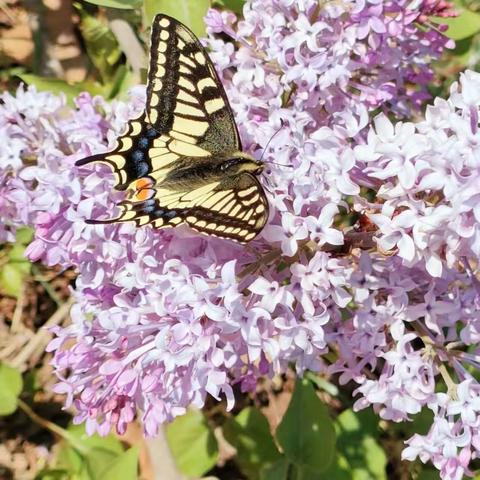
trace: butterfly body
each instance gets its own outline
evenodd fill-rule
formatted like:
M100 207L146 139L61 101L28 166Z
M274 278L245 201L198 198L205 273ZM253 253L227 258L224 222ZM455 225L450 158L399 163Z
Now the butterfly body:
M190 30L171 17L157 15L153 23L150 67L148 77L146 110L139 117L128 122L125 133L117 139L117 145L112 151L80 160L76 165L84 165L96 162L108 164L113 169L116 190L127 190L127 198L119 204L120 213L117 217L104 220L92 220L87 223L107 223L133 221L139 226L150 224L156 228L173 227L183 223L203 233L245 242L254 238L264 226L268 217L268 203L261 185L256 177L262 172L264 164L242 151L239 135L227 97L206 51Z
M180 187L194 188L196 184L200 184L209 183L213 181L226 181L230 176L235 180L240 173L248 172L257 175L263 170L263 165L251 158L243 158L241 152L237 152L230 157L221 157L201 159L187 157L180 162L174 171L170 172L158 186L169 185L173 183L178 183Z

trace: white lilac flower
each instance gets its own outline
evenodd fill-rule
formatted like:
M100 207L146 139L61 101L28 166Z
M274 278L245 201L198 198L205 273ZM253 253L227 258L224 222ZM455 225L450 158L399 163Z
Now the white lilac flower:
M375 127L369 131L366 144L355 147L355 154L358 161L365 164L365 171L369 177L383 181L376 199L384 199L381 212L369 214L370 218L379 227L378 244L385 250L397 249L408 266L423 260L428 272L435 277L441 277L445 265L453 268L462 256L472 258L480 256L479 206L480 186L478 180L480 173L480 134L478 130L478 110L480 106L480 97L472 94L480 80L480 73L468 72L460 76L460 84L452 84L450 100L446 101L439 100L427 109L426 119L416 124L410 123L395 126L383 114L375 119Z

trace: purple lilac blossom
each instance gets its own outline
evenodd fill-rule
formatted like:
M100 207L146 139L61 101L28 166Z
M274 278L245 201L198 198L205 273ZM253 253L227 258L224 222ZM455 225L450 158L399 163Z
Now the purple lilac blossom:
M167 230L137 229L130 225L87 225L84 219L107 217L123 194L112 190L113 178L107 166L73 168L76 159L108 150L124 127L144 106L144 89L133 90L129 105L81 94L74 109L67 107L63 98L29 89L3 95L0 116L3 136L0 175L1 240L12 240L17 225L35 226L35 238L28 248L30 259L79 269L69 327L53 329L56 337L49 345L59 382L55 391L66 394L66 405L76 410L75 422L86 422L88 432L106 434L113 428L122 433L138 413L148 436L156 435L160 424L184 413L188 405L203 406L207 393L234 406L233 384L239 383L243 391L253 390L259 378L280 373L293 364L299 374L308 369L325 374L338 374L341 385L353 380L358 386L356 408L371 406L384 420L407 421L424 408L435 413L430 433L409 438L403 458L433 462L445 479L459 479L480 451L478 383L469 371L479 367L480 301L474 270L480 249L478 122L480 73L467 72L453 85L448 100L436 99L420 122L397 121L416 112L427 96L425 86L433 76L429 64L450 42L426 21L429 14L447 15L445 2L359 1L325 2L274 0L246 2L243 21L228 13L211 10L207 18L210 49L230 99L247 150L259 157L269 140L262 179L270 201L272 217L260 237L247 246L199 235L183 227ZM346 218L366 217L371 228L345 227ZM329 364L323 356L327 352L337 360ZM213 36L223 31L231 42ZM449 392L437 393L443 381ZM370 121L373 110L385 111Z

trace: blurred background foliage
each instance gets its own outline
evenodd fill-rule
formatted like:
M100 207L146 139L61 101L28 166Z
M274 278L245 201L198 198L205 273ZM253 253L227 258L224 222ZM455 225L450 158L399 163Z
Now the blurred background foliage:
M419 463L410 464L400 460L403 441L414 433L425 433L431 419L421 412L410 424L393 425L378 419L371 410L353 413L351 394L312 374L300 382L290 373L259 385L255 395L249 397L238 390L235 411L227 413L224 405L209 399L203 411L191 411L168 426L157 439L147 441L142 437L140 425L133 423L124 436L87 437L83 426L72 426L70 412L62 410L63 397L51 392L54 383L45 347L51 337L46 327L67 323L75 272L49 269L28 262L22 255L33 234L29 228L18 231L16 244L0 245L0 479L37 480L79 479L84 480L217 478L223 480L278 480L289 479L370 480L403 479L430 480L439 478L436 471ZM13 91L23 82L39 89L65 94L69 102L83 90L111 99L125 99L128 88L145 80L148 51L148 26L156 12L168 13L188 25L199 36L205 36L203 17L209 7L227 8L241 15L243 0L5 0L0 0L0 89ZM459 16L448 20L447 35L456 41L456 47L435 64L437 75L431 90L432 95L445 95L453 79L465 68L478 70L480 65L480 0L455 0Z

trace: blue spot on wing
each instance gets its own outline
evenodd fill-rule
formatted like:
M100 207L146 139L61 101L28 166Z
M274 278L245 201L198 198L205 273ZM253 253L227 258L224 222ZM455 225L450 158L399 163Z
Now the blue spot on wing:
M177 215L177 211L173 210L166 210L161 208L157 208L150 214L156 218L162 218L166 220L169 220L176 217Z
M138 162L135 166L135 174L136 178L140 178L146 176L149 172L149 167L147 163L145 162Z
M149 139L153 139L160 135L158 131L151 127L148 127L146 131L146 135L148 138Z
M171 219L177 216L177 212L175 210L171 210L166 212L165 211L164 217Z
M139 162L143 161L145 157L145 153L141 150L136 150L131 153L131 157L135 162Z
M178 216L179 212L175 210L170 210L159 207L158 201L152 198L144 201L131 203L133 212L134 210L138 216L145 215L150 215L151 221L157 219L162 218L167 222L172 219Z
M140 137L137 142L138 143L138 147L142 149L146 149L148 147L150 142L148 138L144 137Z

